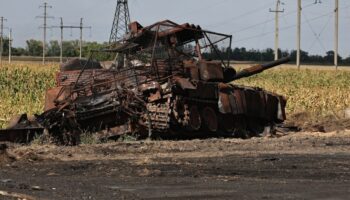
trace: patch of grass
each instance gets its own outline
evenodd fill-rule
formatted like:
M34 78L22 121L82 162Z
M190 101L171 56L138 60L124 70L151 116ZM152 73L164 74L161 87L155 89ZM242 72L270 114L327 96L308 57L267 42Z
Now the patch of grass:
M80 135L80 144L90 145L95 144L99 144L102 142L93 134L88 132L84 132L84 133Z
M51 136L47 134L42 134L38 135L38 133L31 142L30 145L34 145L34 146L38 145L49 144L53 144L54 142L53 143L53 138L49 137Z
M119 137L118 141L124 142L128 142L137 141L137 136L131 135L123 135Z

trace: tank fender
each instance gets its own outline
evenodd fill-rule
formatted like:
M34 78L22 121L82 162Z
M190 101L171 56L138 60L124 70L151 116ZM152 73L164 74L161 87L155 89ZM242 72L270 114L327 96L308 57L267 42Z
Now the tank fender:
M198 88L188 79L186 78L175 77L174 80L176 85L180 87L181 89L186 90L194 90Z

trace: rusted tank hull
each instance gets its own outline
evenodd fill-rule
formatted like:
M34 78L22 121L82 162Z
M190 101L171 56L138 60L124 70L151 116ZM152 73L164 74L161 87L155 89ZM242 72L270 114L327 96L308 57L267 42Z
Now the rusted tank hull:
M237 73L230 65L230 61L222 58L218 44L226 39L231 49L232 36L203 30L199 26L188 24L180 25L168 20L164 20L147 27L143 27L135 23L131 24L131 32L121 41L111 49L101 50L100 53L114 53L118 55L110 69L102 69L100 64L91 57L88 61L75 60L62 65L61 71L57 73L56 79L57 87L47 91L45 107L45 112L37 117L35 122L38 126L33 126L24 119L21 123L20 130L16 127L5 131L1 137L13 141L9 136L12 130L14 135L18 134L25 135L32 128L46 129L48 133L64 144L67 137L70 144L77 144L80 133L89 132L103 132L103 138L116 137L123 134L132 134L150 136L155 132L165 136L171 133L191 132L202 133L219 133L223 132L233 134L242 130L255 131L259 132L267 126L273 126L284 121L286 117L285 111L286 101L284 97L261 89L235 85L232 81L257 74L272 67L288 62L290 58L284 58L275 62L254 66ZM220 59L216 61L204 59L206 52L215 52Z

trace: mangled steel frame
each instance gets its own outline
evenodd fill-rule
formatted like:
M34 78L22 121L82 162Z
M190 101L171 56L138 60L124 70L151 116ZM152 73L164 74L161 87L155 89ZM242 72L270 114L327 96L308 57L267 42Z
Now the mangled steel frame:
M95 132L101 130L105 130L105 137L136 133L142 135L149 135L153 132L164 134L183 131L192 132L203 130L207 132L225 132L232 133L236 130L251 129L258 127L272 126L285 120L285 110L286 101L284 97L259 89L230 84L234 80L256 74L270 68L289 61L289 57L268 64L255 66L238 73L230 66L230 60L225 61L219 48L220 43L227 41L228 48L231 48L232 36L203 30L200 26L185 24L180 25L170 21L165 20L143 28L137 21L130 24L130 33L117 43L108 48L92 52L91 56L88 61L78 67L76 63L63 65L56 78L57 87L49 90L46 95L45 112L34 119L40 130L45 129L53 136L63 143L77 143L82 132L87 131ZM100 53L107 53L118 54L110 69L105 69L97 62L93 61L94 55ZM207 61L204 57L207 52L216 53L220 61ZM25 118L18 120L17 124L34 124ZM7 132L16 129L15 125Z

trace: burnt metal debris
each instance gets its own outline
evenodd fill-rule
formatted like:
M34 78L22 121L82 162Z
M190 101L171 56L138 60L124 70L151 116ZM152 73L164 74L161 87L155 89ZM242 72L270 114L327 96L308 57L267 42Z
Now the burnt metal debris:
M286 99L282 96L261 89L237 85L232 82L238 79L251 76L278 65L288 62L290 58L286 58L266 64L254 66L237 73L230 65L230 59L226 60L219 48L231 48L232 36L204 30L200 27L188 23L180 25L168 20L159 22L147 27L143 27L135 21L129 25L130 31L123 39L108 48L92 52L89 60L73 60L61 66L60 72L56 76L57 87L46 92L45 112L32 118L23 115L13 120L12 125L6 130L0 131L0 141L26 142L31 140L37 134L47 133L63 144L75 144L79 142L79 137L84 131L93 132L104 131L103 137L108 138L128 134L136 134L147 137L154 133L162 135L187 132L220 133L218 132L234 133L240 130L261 130L265 127L271 127L286 120L285 110ZM107 68L103 63L94 60L94 55L103 54L117 54L114 61L109 63ZM205 59L208 52L215 53L222 59L216 61L210 61Z

